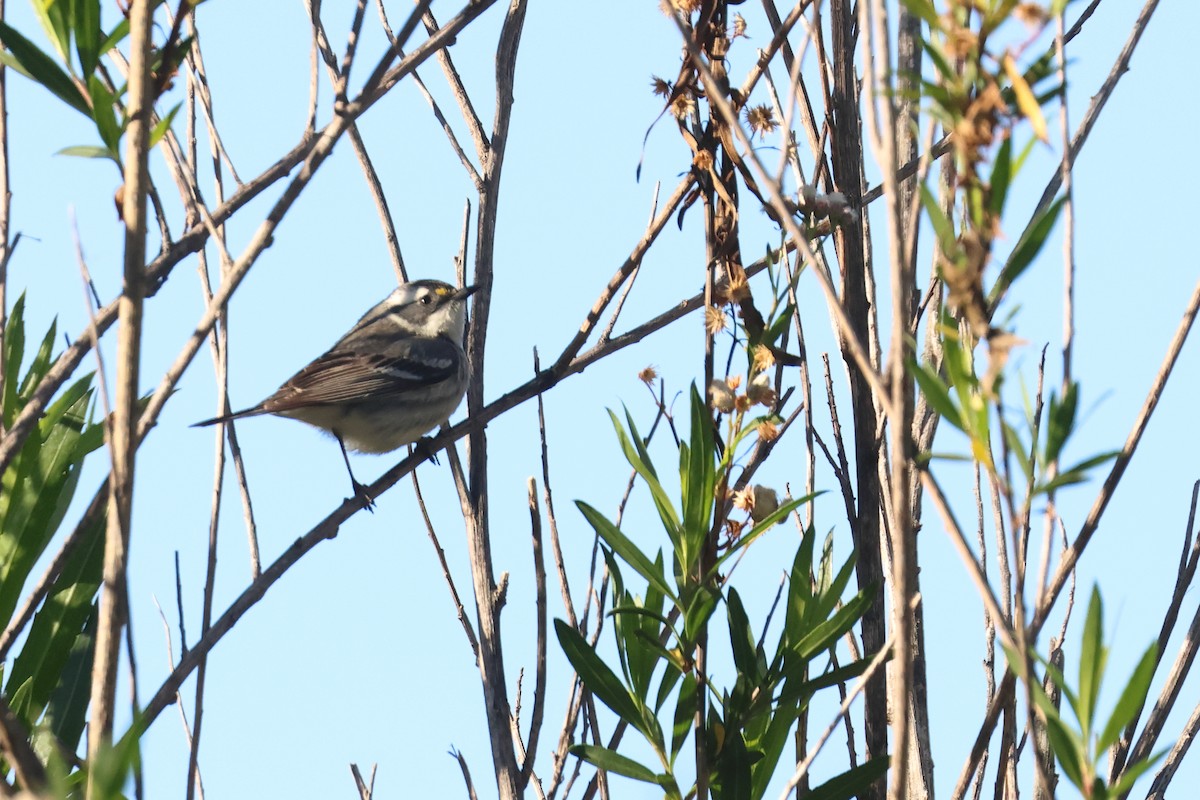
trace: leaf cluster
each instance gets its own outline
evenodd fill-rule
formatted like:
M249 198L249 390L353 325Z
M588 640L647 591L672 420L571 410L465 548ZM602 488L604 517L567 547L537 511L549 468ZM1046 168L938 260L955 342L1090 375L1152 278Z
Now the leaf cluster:
M660 549L652 557L594 507L580 501L578 506L601 540L613 589L613 626L618 665L612 667L578 630L558 619L556 630L561 646L586 688L645 739L659 762L652 767L602 745L578 744L572 752L600 768L661 787L667 798L687 797L677 773L677 760L689 738L698 737L707 767L706 782L715 798L762 798L798 722L815 693L860 676L870 657L838 667L831 656L838 640L856 625L869 605L870 589L841 602L855 567L853 557L835 569L830 536L818 557L815 552L816 537L811 527L802 536L787 580L784 621L773 649L765 646L766 631L755 632L738 591L722 578L722 566L812 497L787 501L750 527L719 556L713 551L715 497L729 463L718 455L712 414L692 387L690 437L679 445L680 507L670 497L628 412L624 424L614 415L613 424L625 456L649 490L669 545L672 574L666 572L667 555ZM731 684L719 689L696 664L699 651L712 652L711 623L721 604L725 607L728 648L736 674ZM885 757L843 773L818 790L827 798L851 797L886 769ZM644 597L631 591L623 574L630 568L647 583ZM708 707L701 726L693 725L698 708Z
M90 677L104 544L104 513L89 515L29 627L25 641L4 674L4 692L15 715L32 734L33 749L45 763L76 749L83 733L90 689ZM45 555L75 495L85 457L103 445L103 426L89 421L92 391L90 373L75 382L50 406L32 434L0 478L0 619L6 629L12 624L20 598L36 564ZM24 371L20 371L25 354L24 297L15 302L4 334L4 395L1 410L6 427L12 422L52 364L56 325L51 325Z
M53 55L44 51L18 30L0 19L0 61L43 87L59 100L90 119L95 125L101 144L72 146L62 150L60 154L109 159L121 166L121 140L129 125L129 114L124 102L128 84L114 83L101 60L102 56L120 45L129 35L130 21L126 16L106 31L102 26L100 0L31 0L39 21L53 48ZM173 75L189 51L192 40L188 37L170 38L161 49L154 51L151 72L157 76ZM155 146L167 132L179 108L179 104L155 123L150 136L150 147ZM186 0L179 13L189 12L200 0ZM160 79L156 84L160 93L168 82ZM166 0L155 0L153 7L161 6Z

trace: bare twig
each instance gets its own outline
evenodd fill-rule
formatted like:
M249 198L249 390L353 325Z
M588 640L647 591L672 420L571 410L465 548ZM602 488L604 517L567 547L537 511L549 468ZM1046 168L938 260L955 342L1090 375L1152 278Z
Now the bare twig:
M479 656L479 648L478 641L468 614L462 602L451 573L443 550L428 512L417 476L417 472L413 470L411 474L415 497L426 528L427 533L434 548L445 580L451 595L457 617L464 630L474 657L477 663Z
M1051 177L1034 213L1039 214L1046 209L1058 194L1065 175L1069 175L1075 161L1087 138L1121 78L1128 72L1131 58L1158 4L1158 0L1147 0L1139 14L1122 49L1100 89L1093 95L1080 125L1071 141L1070 149L1064 157L1064 163ZM1080 25L1086 17L1080 18ZM1086 13L1090 15L1091 8Z
M478 800L477 796L465 758L462 753L456 750L451 750L450 755L456 759L461 769L469 800Z
M547 637L547 607L545 561L543 553L541 518L537 502L536 480L531 477L528 481L528 503L530 512L535 575L537 648L534 699L526 747L522 765L519 785L523 788L527 785L533 772L544 712L546 687Z
M358 791L360 800L372 800L375 780L377 769L377 764L373 763L371 769L369 781L365 781L357 764L351 762L350 767L355 782L356 790Z
M31 795L42 791L46 783L46 775L42 762L30 742L30 734L4 698L0 696L0 749L6 760L12 767L20 783Z
M115 690L119 645L125 618L125 574L130 535L134 458L137 443L138 387L145 250L148 168L147 158L153 102L150 72L152 9L150 0L133 0L130 17L130 71L122 216L125 226L124 288L119 304L121 322L118 337L115 404L109 444L113 464L104 561L104 572L92 674L91 707L88 742L89 760L95 759L113 732ZM87 797L92 798L97 790L90 771Z

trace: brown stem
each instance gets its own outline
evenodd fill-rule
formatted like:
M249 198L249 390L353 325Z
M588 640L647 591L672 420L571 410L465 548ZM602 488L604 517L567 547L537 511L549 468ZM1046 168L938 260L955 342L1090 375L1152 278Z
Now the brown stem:
M138 414L138 391L145 249L148 175L148 148L153 100L150 73L152 10L151 0L134 0L130 16L130 42L131 54L128 93L128 120L122 212L125 228L124 289L120 298L115 401L108 441L112 459L112 474L97 635L91 682L91 711L88 742L88 758L93 761L112 738L116 683L122 628L125 622L125 576L129 544ZM95 770L89 772L88 798L96 797Z

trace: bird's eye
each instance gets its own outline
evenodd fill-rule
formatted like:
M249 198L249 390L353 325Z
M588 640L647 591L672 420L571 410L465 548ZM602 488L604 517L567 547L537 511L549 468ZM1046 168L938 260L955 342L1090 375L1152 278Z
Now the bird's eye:
M432 301L432 296L428 294L421 296L419 302L423 305L429 305Z

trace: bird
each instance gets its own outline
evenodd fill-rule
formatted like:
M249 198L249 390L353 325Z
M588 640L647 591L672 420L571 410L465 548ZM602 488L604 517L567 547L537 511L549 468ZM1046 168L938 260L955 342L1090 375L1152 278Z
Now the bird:
M347 452L386 453L417 442L431 429L446 422L461 402L468 384L468 361L464 348L467 298L477 290L477 285L457 288L439 280L424 279L404 283L366 313L329 350L296 373L267 398L253 407L194 423L195 428L266 414L296 419L328 432L337 440L357 499L370 511L375 501L354 475Z

